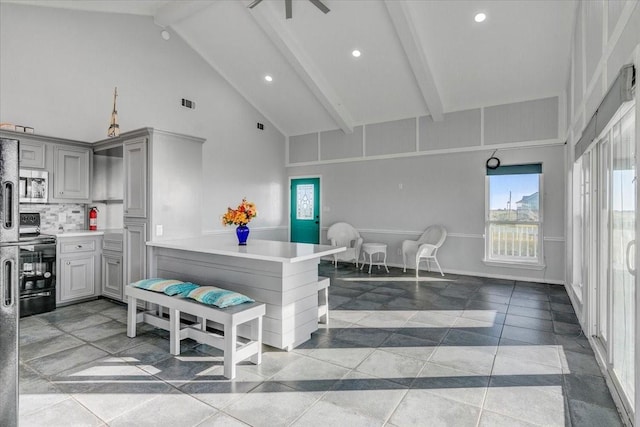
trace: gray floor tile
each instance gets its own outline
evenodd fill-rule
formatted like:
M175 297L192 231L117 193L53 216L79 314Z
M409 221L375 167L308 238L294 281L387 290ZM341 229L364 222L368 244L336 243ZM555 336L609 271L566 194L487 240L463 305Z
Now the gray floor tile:
M497 355L494 364L491 374L494 379L498 378L507 382L525 386L557 386L553 389L562 392L563 375L561 367L541 364L527 360ZM500 385L505 384L501 381Z
M421 370L425 363L417 359L377 349L355 369L359 372L393 381L406 386L410 385Z
M441 343L444 346L460 346L464 347L473 346L498 346L499 338L467 331L451 329Z
M565 426L564 409L564 398L561 393L552 392L545 387L534 387L530 386L524 387L497 387L491 386L488 390L484 405L484 408L510 417L540 425L551 426Z
M601 407L613 409L615 405L607 387L604 378L590 375L578 375L572 374L565 376L566 394L569 400L580 401L590 404L601 406Z
M393 353L426 361L430 358L438 343L436 342L425 340L402 334L394 333L378 348Z
M552 320L551 312L547 310L542 310L531 308L515 306L511 305L507 311L507 314L511 314L521 316L528 317L545 320Z
M57 328L49 324L29 322L31 326L27 327L20 321L19 336L19 342L20 346L23 346L55 337L64 334L64 332Z
M326 391L330 389L342 378L349 372L349 369L319 360L302 356L275 374L270 380L279 382L295 389L303 391Z
M438 312L431 310L426 311L417 311L409 320L415 323L421 323L430 326L439 327L443 327L447 328L452 326L460 315L456 313L457 314L449 314L449 312Z
M561 368L562 366L559 354L558 346L554 345L540 345L534 346L524 343L520 345L500 345L498 348L497 355L511 358L528 362L540 363L546 365Z
M546 301L531 299L512 297L509 302L510 306L515 306L528 308L542 310L551 310L551 306L549 302L545 300Z
M220 412L208 418L196 427L245 427L249 425L228 415L224 413Z
M429 362L428 362L418 376L411 386L412 389L423 390L439 396L445 398L479 407L481 408L489 382L489 375L482 375L472 372L459 370Z
M109 354L90 345L86 344L29 361L28 365L43 375L51 376L67 370L77 366L83 365L91 361L101 359Z
M505 325L502 334L502 338L525 342L537 345L551 345L556 343L555 337L553 333L531 329Z
M92 342L118 334L126 333L126 325L123 324L114 320L109 321L85 328L72 331L71 334L85 341Z
M65 350L83 345L85 342L67 334L56 336L55 337L39 341L26 345L20 347L19 356L21 360L28 361L56 353Z
M89 426L100 426L105 423L73 399L69 398L62 401L54 405L33 413L28 414L20 418L20 425L32 427L48 427Z
M336 333L335 338L345 342L353 343L354 347L366 347L375 348L382 344L391 334L391 332L386 330L371 328L350 328L346 329L343 329Z
M148 401L144 402L133 409L116 418L109 423L111 427L126 426L134 426L138 427L147 426L151 427L176 425L191 426L197 425L217 412L217 410L188 395L181 393L175 393L171 394L161 394Z
M416 313L413 311L375 311L354 323L365 327L380 328L394 328L401 327Z
M497 346L471 346L467 347L455 346L448 346L443 344L434 351L429 361L444 366L481 375L490 375L497 349Z
M71 332L76 331L80 329L84 329L88 327L95 326L112 320L111 318L97 314L92 314L79 318L63 319L55 322L56 327L60 328L62 330L67 332Z
M325 401L321 401L316 403L290 426L300 427L305 426L312 426L323 427L337 425L348 425L354 427L382 426L385 420L376 419L346 407L340 406L330 402Z
M512 314L507 314L505 321L505 325L538 330L550 332L553 332L553 323L551 320L547 320L530 317L523 316Z
M397 329L396 332L400 334L409 336L425 340L436 343L440 342L447 334L450 328L444 327L430 326L425 324L411 321L407 321L403 327Z
M272 382L263 384L225 408L225 412L234 417L253 426L263 426L268 427L287 426L299 417L324 394L311 392L300 393L291 388L279 383Z
M210 379L222 379L221 373L214 368L223 366L221 358L212 356L195 351L189 351L179 355L158 362L148 366L140 366L146 371L154 375L158 378L176 387L179 387L184 384L197 378L201 380Z
M21 419L27 415L52 406L65 400L70 398L71 396L65 393L48 380L41 378L34 379L27 381L21 377L19 387L20 392L19 399L19 415Z
M483 410L478 427L535 427L536 425L530 423L493 412L487 410Z
M480 413L480 408L441 397L423 390L410 390L399 405L389 421L394 424L400 426L410 426L427 425L435 427L439 426L448 427L452 426L461 427L476 427Z
M245 395L264 383L264 378L246 369L238 369L235 380L228 380L224 378L215 379L197 378L180 386L180 390L209 405L218 409L222 409Z
M351 369L357 366L371 354L374 350L370 348L321 348L310 351L307 355L312 358L322 360L342 367Z
M323 401L330 402L341 407L355 410L362 414L368 415L379 420L386 420L391 414L408 390L406 387L394 382L353 371L351 372L338 382L333 389L328 391L321 400Z
M560 354L560 360L565 374L591 375L596 376L602 376L601 371L594 357L588 354L581 353L570 351L562 351Z
M619 415L615 409L602 407L597 405L586 403L586 402L569 399L569 407L571 419L573 425L583 427L600 427L604 426L611 427L622 427L622 423Z

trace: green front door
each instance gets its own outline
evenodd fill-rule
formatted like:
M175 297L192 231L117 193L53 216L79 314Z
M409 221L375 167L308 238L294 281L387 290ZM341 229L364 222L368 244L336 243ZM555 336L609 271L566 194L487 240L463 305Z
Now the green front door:
M308 243L318 244L320 233L320 214L319 210L320 206L320 182L319 178L303 178L291 180L290 222L291 226L291 242Z

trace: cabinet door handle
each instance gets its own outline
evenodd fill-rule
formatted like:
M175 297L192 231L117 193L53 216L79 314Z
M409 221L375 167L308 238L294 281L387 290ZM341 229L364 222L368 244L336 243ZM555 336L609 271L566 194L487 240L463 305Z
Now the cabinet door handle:
M80 249L84 246L80 245L77 245L76 248L78 249Z
M71 264L69 260L68 262L67 260L66 265L70 265Z

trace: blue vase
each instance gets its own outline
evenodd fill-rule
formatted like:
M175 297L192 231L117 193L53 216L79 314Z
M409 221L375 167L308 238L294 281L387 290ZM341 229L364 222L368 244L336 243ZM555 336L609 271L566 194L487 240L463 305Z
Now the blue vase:
M236 232L239 243L239 245L246 245L246 242L249 235L250 230L248 226L244 225L240 225L236 228Z

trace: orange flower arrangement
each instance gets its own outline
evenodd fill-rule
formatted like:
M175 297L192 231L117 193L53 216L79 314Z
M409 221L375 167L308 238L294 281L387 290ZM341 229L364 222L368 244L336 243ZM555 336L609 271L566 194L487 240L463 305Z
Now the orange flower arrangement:
M222 216L222 224L226 226L227 225L245 225L249 223L253 218L257 216L257 210L255 204L246 200L244 197L241 202L236 209L228 208L227 212Z

